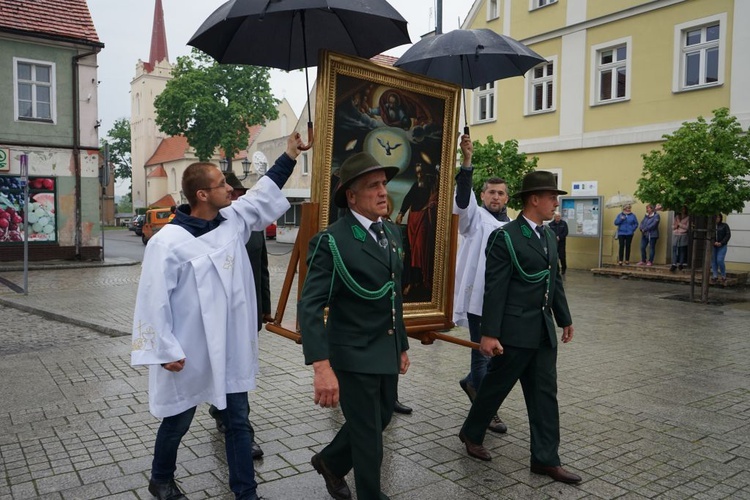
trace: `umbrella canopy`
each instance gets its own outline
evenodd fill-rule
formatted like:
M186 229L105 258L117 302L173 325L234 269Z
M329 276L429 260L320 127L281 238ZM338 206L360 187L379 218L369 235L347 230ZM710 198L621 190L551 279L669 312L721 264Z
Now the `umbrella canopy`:
M628 204L634 204L635 200L632 196L628 195L624 195L619 193L611 197L606 201L605 206L606 208L610 208L621 207Z
M386 0L229 0L207 18L188 43L212 56L220 63L264 66L290 70L317 65L318 50L326 49L345 54L369 58L393 47L410 43L406 21Z
M490 82L510 77L523 75L530 69L539 64L546 62L544 58L521 43L509 37L498 34L488 29L458 29L447 33L425 38L416 43L399 58L395 65L405 70L456 84L465 89L473 89Z
M544 58L518 41L487 29L457 29L444 34L423 38L404 53L394 65L408 71L459 85L464 89L472 89L500 79L523 75L530 69L539 64L546 62ZM466 117L466 100L464 96L464 116ZM464 133L469 134L468 126L464 126Z
M289 70L305 68L307 92L309 96L309 82L307 78L307 66L316 65L319 50L324 49L365 58L370 58L386 50L410 42L405 19L385 0L229 0L208 17L188 43L215 58L219 63L263 66ZM310 149L313 141L313 124L308 121L308 144L301 149ZM308 117L312 117L308 98Z

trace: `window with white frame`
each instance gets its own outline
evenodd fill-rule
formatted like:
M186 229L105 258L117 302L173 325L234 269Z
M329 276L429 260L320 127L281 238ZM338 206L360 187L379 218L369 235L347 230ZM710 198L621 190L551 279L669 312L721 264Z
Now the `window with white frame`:
M683 40L684 82L685 87L717 83L718 78L719 45L721 26L717 23L684 32Z
M726 37L727 13L715 15L675 26L674 40L675 52L674 58L673 91L677 92L711 87L724 84L724 65L726 49Z
M487 5L487 19L488 21L496 19L499 17L499 13L498 0L488 0Z
M302 175L309 175L309 166L308 157L307 153L302 153Z
M530 10L538 9L539 8L544 7L551 4L557 3L557 0L530 0Z
M632 39L628 37L623 39L612 41L592 47L592 64L593 68L592 75L595 80L592 84L593 93L591 101L591 105L619 102L630 99L630 80L632 52Z
M555 76L554 72L556 64L556 58L552 57L546 62L531 69L527 80L529 88L528 91L528 114L550 112L555 110Z
M20 120L54 122L56 117L55 86L55 63L14 58L14 97L15 119Z
M474 90L474 115L476 123L495 120L495 82L490 82Z

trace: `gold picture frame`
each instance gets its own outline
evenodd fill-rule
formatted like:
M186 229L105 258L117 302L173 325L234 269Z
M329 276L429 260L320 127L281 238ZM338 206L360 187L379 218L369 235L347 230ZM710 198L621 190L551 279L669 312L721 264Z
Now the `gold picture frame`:
M405 250L402 291L404 296L404 319L409 333L451 328L455 240L451 226L454 174L456 159L460 90L458 86L416 75L367 60L323 51L319 66L315 111L317 132L315 136L311 200L319 205L319 228L323 229L341 215L333 202L333 195L338 183L337 170L347 157L366 150L384 165L397 166L402 170L388 184L391 219L401 227Z

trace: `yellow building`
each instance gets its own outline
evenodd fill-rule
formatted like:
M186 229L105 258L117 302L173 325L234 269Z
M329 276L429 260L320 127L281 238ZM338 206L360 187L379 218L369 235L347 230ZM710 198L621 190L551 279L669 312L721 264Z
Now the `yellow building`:
M471 92L468 114L473 138L481 141L491 134L497 142L517 138L522 152L539 157L539 168L556 173L559 187L575 195L574 185L591 187L604 201L617 194L633 194L643 166L641 155L661 146L662 137L699 116L710 118L714 109L726 106L741 122L744 130L750 125L750 60L746 54L750 44L750 0L475 0L463 28L487 28L519 40L547 59L547 63L531 70L525 77L498 81ZM726 261L731 268L750 270L750 207L747 203L743 214L731 214L727 220L733 232ZM569 267L588 268L598 265L599 240L594 238L570 238L567 243ZM617 243L613 238L613 221L620 209L602 209L603 262L616 261ZM671 213L663 213L655 263L670 262ZM645 204L637 202L632 209L640 220L645 213ZM637 259L640 240L637 234L632 245Z

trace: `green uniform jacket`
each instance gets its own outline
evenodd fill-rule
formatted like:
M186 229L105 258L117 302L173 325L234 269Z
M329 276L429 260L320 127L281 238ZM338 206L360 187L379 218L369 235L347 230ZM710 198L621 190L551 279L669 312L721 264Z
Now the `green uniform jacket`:
M498 338L501 344L523 348L538 348L545 334L549 336L552 348L557 346L554 319L560 327L571 326L572 321L562 283L558 273L557 245L554 236L549 229L545 228L549 257L545 254L540 239L520 214L517 219L492 232L488 240L486 251L487 262L485 276L485 286L481 330L481 335ZM549 293L546 278L534 284L527 281L513 262L503 232L510 236L518 264L528 276L549 268Z
M298 316L306 365L327 358L334 369L371 374L399 374L401 352L409 348L404 324L401 290L403 248L399 228L392 223L384 222L389 243L387 252L381 248L367 229L363 227L348 210L346 215L312 238L309 247L307 263L308 272L298 307ZM334 265L329 238L326 234L332 236L348 272L359 286L370 291L380 290L389 280L395 280L395 289L379 299L371 300L363 298L348 288L338 271L334 274ZM324 320L324 308L330 306L326 323ZM395 305L395 329L392 309Z

